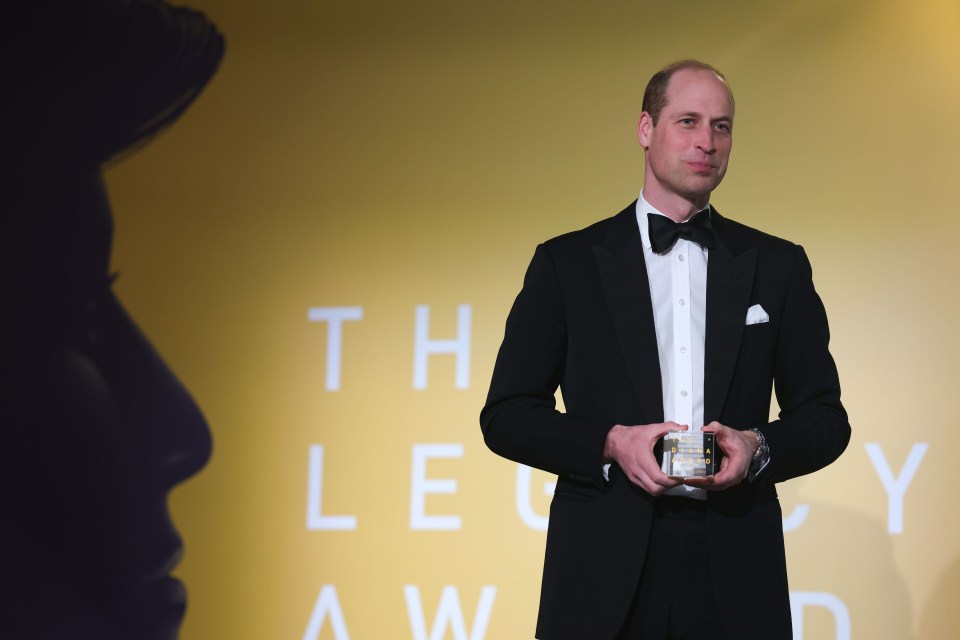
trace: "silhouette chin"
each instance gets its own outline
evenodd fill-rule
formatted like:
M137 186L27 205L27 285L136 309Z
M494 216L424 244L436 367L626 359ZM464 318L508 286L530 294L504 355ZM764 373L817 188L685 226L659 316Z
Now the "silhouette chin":
M131 609L130 622L138 637L153 640L164 640L176 638L186 609L186 588L181 581L171 576L166 576L140 589L137 594L137 601Z

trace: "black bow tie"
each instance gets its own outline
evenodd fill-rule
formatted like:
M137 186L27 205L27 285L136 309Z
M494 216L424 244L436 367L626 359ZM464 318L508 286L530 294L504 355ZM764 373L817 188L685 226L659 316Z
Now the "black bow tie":
M665 216L652 213L647 213L650 243L654 252L660 254L667 252L675 243L681 237L708 249L713 247L715 242L715 234L711 222L708 209L704 209L696 214L685 223L676 223Z

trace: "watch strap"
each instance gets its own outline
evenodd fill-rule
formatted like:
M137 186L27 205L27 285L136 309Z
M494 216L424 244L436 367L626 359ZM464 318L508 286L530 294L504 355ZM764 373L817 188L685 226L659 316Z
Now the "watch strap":
M764 470L769 463L770 459L770 449L765 437L759 429L754 428L750 430L757 436L758 442L758 446L752 458L747 481L751 482Z

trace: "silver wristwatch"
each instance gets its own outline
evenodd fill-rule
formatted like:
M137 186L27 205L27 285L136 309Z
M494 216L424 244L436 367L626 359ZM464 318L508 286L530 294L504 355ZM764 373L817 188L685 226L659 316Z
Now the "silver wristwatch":
M766 467L770 460L770 449L765 437L759 429L754 428L750 430L758 437L758 446L753 455L747 480L751 481Z

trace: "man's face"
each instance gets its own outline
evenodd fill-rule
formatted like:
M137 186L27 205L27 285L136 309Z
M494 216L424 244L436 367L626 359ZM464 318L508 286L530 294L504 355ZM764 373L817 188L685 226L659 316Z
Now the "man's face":
M734 104L727 86L711 71L696 69L682 69L674 73L667 86L667 101L655 126L649 113L643 112L638 123L638 139L646 151L646 163L644 195L649 202L666 213L681 206L685 201L700 209L708 203L710 194L720 183L725 173L732 144L732 128L734 113Z

